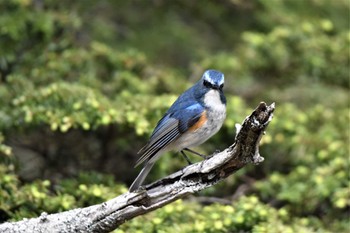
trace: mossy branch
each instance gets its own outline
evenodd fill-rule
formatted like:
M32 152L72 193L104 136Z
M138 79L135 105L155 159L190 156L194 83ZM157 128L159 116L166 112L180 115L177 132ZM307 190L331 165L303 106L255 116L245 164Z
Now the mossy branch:
M0 224L0 232L6 232L10 233L15 232L110 232L125 222L137 216L150 212L189 194L194 193L214 185L240 169L249 163L258 164L265 160L259 153L259 142L272 118L275 107L274 103L268 106L263 102L244 120L242 126L237 126L237 133L234 144L220 153L215 153L208 158L200 162L190 165L175 173L146 186L143 191L131 193L126 193L104 203L84 208L79 208L64 212L53 214L42 213L38 218L27 219L17 222L11 222Z

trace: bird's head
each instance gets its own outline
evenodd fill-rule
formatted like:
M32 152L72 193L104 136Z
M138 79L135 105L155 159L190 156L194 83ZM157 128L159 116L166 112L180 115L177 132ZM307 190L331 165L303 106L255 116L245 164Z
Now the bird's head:
M222 90L224 86L224 74L218 71L214 70L208 70L206 71L205 71L201 79L201 85L203 89L204 87L207 91L212 90L217 90L222 91Z

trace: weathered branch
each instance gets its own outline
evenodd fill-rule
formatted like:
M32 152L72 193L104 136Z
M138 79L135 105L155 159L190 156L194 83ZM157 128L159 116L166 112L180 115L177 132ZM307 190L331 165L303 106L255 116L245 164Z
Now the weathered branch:
M183 197L189 194L194 193L214 185L243 167L249 163L258 164L265 159L259 155L259 142L267 127L272 118L275 107L274 103L269 106L262 102L244 121L242 126L237 127L237 133L234 144L220 153L215 153L206 160L190 165L171 175L146 186L144 190L137 193L126 193L104 203L84 208L79 208L64 212L49 215L44 212L39 218L27 219L17 222L5 223L0 225L0 232L91 232L108 232L116 228L126 221L138 216L154 210Z

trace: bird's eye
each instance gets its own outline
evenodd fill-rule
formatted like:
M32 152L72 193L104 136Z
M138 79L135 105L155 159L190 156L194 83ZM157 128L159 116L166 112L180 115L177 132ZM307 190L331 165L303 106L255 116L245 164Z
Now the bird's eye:
M222 89L224 86L224 84L221 84L219 88Z
M208 88L211 88L212 87L211 83L206 80L204 80L203 83L204 86Z

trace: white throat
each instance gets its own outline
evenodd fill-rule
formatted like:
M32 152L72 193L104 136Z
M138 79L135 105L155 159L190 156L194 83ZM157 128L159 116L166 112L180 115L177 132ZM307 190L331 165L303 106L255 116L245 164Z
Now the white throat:
M204 97L204 103L211 111L218 112L226 112L226 108L225 104L222 103L220 98L220 94L218 90L211 90L207 92Z

